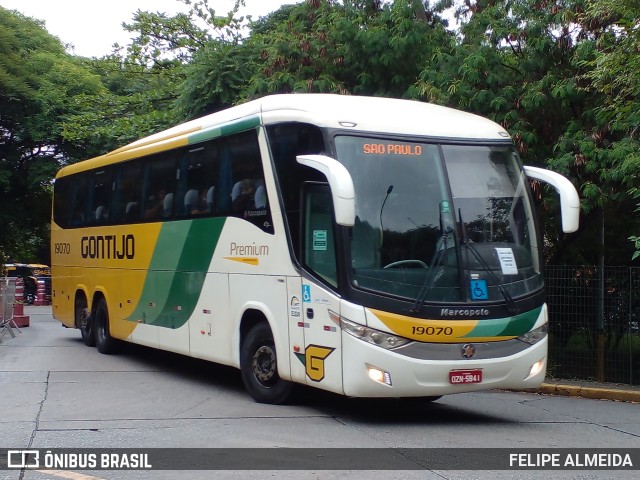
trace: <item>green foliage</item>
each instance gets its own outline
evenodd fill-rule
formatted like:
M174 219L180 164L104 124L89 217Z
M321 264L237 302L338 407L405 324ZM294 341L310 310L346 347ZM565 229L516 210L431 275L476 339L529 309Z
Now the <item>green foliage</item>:
M432 12L427 13L420 2L406 1L389 3L377 2L339 2L328 0L316 0L299 4L284 11L279 13L279 22L272 22L268 28L263 24L246 40L260 58L242 98L249 98L272 93L301 92L325 92L349 94L407 97L417 78L420 66L431 54L431 46L446 41L452 35L446 32L443 22Z
M133 61L142 65L149 65L161 62L162 59L171 58L185 64L189 62L197 52L213 39L209 29L215 33L219 42L235 42L239 39L244 19L234 17L240 5L244 4L243 0L237 1L233 9L225 15L218 16L207 0L179 0L191 7L188 13L179 13L171 17L161 12L147 12L139 10L134 14L132 23L123 25L128 32L136 32L138 35L128 47L126 56L129 61Z
M629 188L628 194L638 199L638 185L640 170L640 84L639 80L640 64L640 32L638 28L638 18L640 18L640 3L630 0L592 0L586 12L586 18L598 33L595 45L595 56L584 66L589 69L586 77L590 82L590 91L599 91L603 96L603 102L595 111L596 121L608 129L607 157L617 166L621 183ZM628 239L633 242L635 250L632 258L636 259L640 254L640 242L637 235L630 235Z
M47 205L51 179L56 169L63 164L98 155L168 126L266 94L289 92L321 92L399 97L444 104L492 118L509 130L525 163L549 168L569 176L580 192L582 204L581 232L564 237L557 227L557 200L554 193L534 183L534 193L543 213L546 251L551 261L597 263L603 216L607 262L624 264L640 246L635 208L639 194L640 46L640 7L635 0L442 0L430 3L417 0L299 0L257 20L238 17L239 0L231 11L218 14L206 0L180 0L191 8L188 13L169 16L160 12L136 12L126 29L137 34L132 43L99 60L68 57L59 41L46 32L41 23L0 8L0 194L19 212L18 216L0 210L0 221L16 225L0 235L0 248L12 255L21 248L34 251L28 242L19 242L26 236L45 236L35 225L46 225L47 212L40 213L35 201ZM459 23L452 29L446 13L453 11ZM25 192L35 186L35 194L26 199Z
M460 24L459 41L439 48L429 63L424 66L413 94L418 98L444 103L490 117L505 127L512 135L525 163L547 167L569 176L580 191L583 209L580 233L569 237L562 235L557 228L556 199L553 193L536 187L535 191L542 203L546 250L549 261L573 261L596 263L600 254L599 243L602 213L605 212L607 256L613 262L623 262L629 249L620 244L620 232L639 225L628 209L630 197L625 187L632 178L632 158L637 158L637 150L603 113L609 104L605 87L594 83L593 68L601 61L599 54L605 22L597 20L581 0L517 0L510 2L486 1L456 2L454 8Z
M48 224L50 212L51 180L69 152L77 148L66 142L63 136L63 117L78 112L74 97L88 93L97 94L102 88L99 77L82 68L80 61L66 54L60 41L46 32L42 23L0 7L0 225L0 249L13 260L46 260L48 256Z
M190 7L189 12L169 16L161 12L147 12L138 10L134 15L131 23L123 25L127 30L138 34L127 48L118 46L112 55L89 61L85 66L100 76L106 91L76 98L80 108L78 113L65 117L64 138L75 145L83 145L84 156L68 159L74 161L105 153L137 139L215 109L210 104L219 104L219 108L230 106L237 97L237 92L232 86L246 83L243 67L248 59L239 43L243 19L234 17L241 2L237 2L232 11L218 17L206 0L193 1L181 0ZM216 68L210 68L210 61Z
M242 91L246 87L252 71L251 66L253 62L253 52L251 48L245 45L231 45L211 41L200 50L187 70L186 78L183 83L180 95L174 104L184 118L194 118L232 106L236 103Z
M66 141L81 148L66 160L72 162L92 157L120 147L143 136L160 131L182 120L172 106L177 97L176 84L180 84L184 79L185 66L179 63L170 61L160 61L149 67L112 55L104 58L86 61L85 68L94 72L100 76L103 82L102 91L75 96L74 101L77 108L63 118L63 134Z

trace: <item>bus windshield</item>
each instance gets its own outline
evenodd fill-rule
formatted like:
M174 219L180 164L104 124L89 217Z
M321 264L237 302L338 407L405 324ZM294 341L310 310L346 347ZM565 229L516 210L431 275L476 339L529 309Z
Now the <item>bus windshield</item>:
M351 263L350 274L353 285L358 288L395 296L418 302L452 302L509 301L542 288L538 249L532 210L526 187L526 180L512 146L451 145L338 135L335 140L337 158L350 172L354 183L356 198L356 218L351 237L350 252Z

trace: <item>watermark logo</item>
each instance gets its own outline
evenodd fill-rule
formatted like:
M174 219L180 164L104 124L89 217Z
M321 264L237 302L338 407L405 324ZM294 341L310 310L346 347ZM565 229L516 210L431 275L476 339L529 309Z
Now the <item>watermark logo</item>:
M7 468L31 469L40 467L40 452L37 450L8 450Z
M143 453L127 449L105 450L77 449L49 449L45 450L39 449L22 450L17 449L13 450L6 450L6 469L38 469L42 468L63 470L72 469L102 469L117 470L140 469L151 469L150 452ZM2 468L4 452L0 452L0 471Z

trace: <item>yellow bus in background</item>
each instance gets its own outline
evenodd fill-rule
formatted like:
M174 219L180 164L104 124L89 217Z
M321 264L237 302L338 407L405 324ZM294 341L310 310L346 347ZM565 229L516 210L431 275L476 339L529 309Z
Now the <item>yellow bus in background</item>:
M22 278L24 283L24 302L28 305L33 305L36 301L38 290L38 282L41 281L44 287L43 292L45 298L41 299L43 304L49 304L51 297L51 270L48 265L40 264L10 263L5 265L6 275L10 277Z
M535 387L544 380L547 358L547 318L542 271L541 242L530 197L529 178L550 182L560 194L565 232L577 229L578 195L569 181L550 171L523 166L507 132L494 122L463 112L415 101L321 94L272 95L171 128L96 158L62 168L55 179L52 228L53 315L66 326L79 328L84 342L108 354L122 340L238 367L249 394L258 402L285 402L295 382L355 397L423 397L430 400L442 395L483 389Z

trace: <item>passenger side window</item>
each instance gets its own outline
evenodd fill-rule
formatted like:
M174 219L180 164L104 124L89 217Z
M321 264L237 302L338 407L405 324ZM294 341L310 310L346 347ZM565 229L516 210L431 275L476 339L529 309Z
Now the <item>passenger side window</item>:
M143 196L144 194L144 219L149 220L164 220L172 218L174 214L175 205L174 194L176 186L177 169L175 156L171 154L159 156L150 160L145 166Z
M228 199L227 203L229 212L232 216L240 217L252 223L266 232L273 233L273 227L265 181L264 171L262 165L262 159L256 131L252 130L223 139L223 149L226 153L221 160L221 170L220 181L221 191L228 190Z
M72 226L73 216L72 193L72 184L68 177L62 177L55 180L54 187L53 221L63 228L66 228Z
M111 220L115 223L129 223L138 221L140 218L140 206L141 202L140 193L141 163L137 161L121 164L115 177L114 183L115 187L114 192L111 210Z
M221 137L194 145L115 164L108 167L59 179L55 185L54 220L62 226L76 227L103 224L123 224L147 221L177 220L202 216L218 216L233 215L250 222L266 232L274 233L257 131L254 129L229 136Z
M90 213L93 217L88 220L87 224L105 224L109 222L109 210L112 187L111 175L109 171L105 169L93 172L92 184L93 201Z
M179 185L179 189L182 200L176 206L180 211L180 215L187 217L215 214L216 208L215 195L218 164L218 154L215 142L210 141L202 145L188 150L183 158Z
M331 191L327 184L304 184L304 252L303 263L313 272L332 287L338 287L338 282L334 227Z

